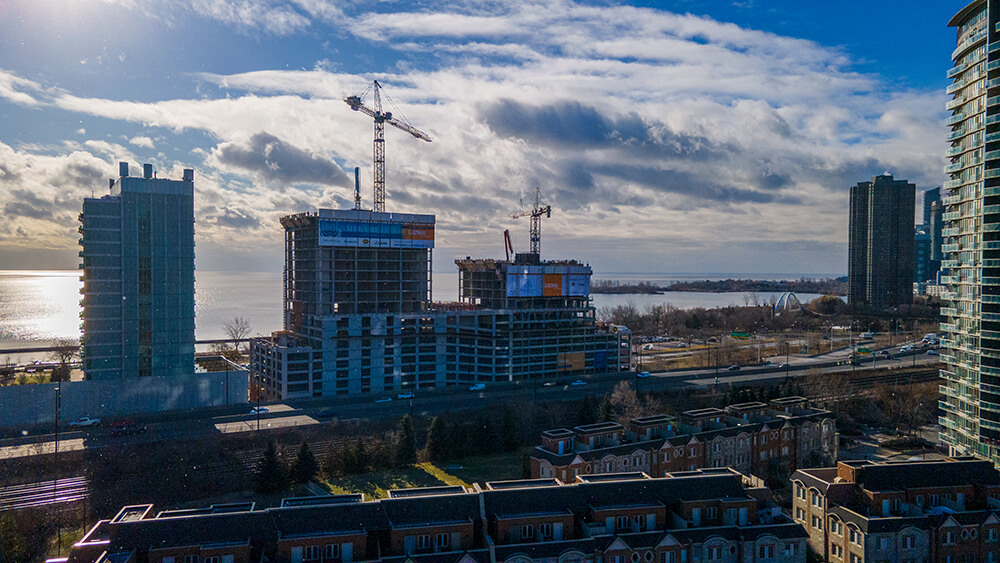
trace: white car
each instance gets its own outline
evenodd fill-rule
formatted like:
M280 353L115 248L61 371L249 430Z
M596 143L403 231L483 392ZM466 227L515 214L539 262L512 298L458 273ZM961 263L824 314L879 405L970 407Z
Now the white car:
M401 400L408 399L412 399L415 395L411 392L404 392L406 393L401 393L397 395L397 398Z
M478 383L469 387L469 391L475 392L478 391L485 391L486 387L484 383Z
M71 427L87 427L100 425L101 421L99 418L91 418L86 416L74 421L70 422L69 425Z

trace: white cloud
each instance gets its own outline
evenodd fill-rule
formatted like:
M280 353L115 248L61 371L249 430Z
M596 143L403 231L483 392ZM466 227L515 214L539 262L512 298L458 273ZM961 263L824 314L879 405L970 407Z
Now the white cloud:
M129 139L129 143L138 147L153 149L155 146L153 141L150 137L146 136L135 136Z

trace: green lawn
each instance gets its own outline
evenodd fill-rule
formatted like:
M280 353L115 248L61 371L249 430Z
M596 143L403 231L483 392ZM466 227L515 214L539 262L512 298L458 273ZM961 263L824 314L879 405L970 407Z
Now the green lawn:
M363 493L369 498L385 498L389 489L454 485L469 486L476 482L483 484L489 481L521 478L522 452L518 451L513 453L467 458L450 463L432 463L426 462L407 467L362 474L331 478L323 483L334 494Z

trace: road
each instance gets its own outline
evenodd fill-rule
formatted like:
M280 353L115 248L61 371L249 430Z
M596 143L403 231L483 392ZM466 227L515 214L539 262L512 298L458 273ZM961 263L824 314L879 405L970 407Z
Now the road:
M108 447L125 444L205 437L216 435L322 424L336 417L340 420L366 420L400 416L404 414L427 415L519 401L579 400L587 396L598 397L610 392L619 381L627 379L635 383L641 392L674 390L715 385L717 376L719 385L754 385L820 373L869 370L889 366L931 365L939 360L937 356L918 355L868 361L861 366L844 366L849 351L843 350L815 357L790 357L789 367L779 369L776 363L785 357L771 358L774 364L742 368L738 371L727 371L726 367L694 369L654 373L648 378L639 379L630 374L614 375L591 378L583 385L570 385L568 380L537 385L512 383L488 384L485 391L471 392L465 387L420 391L415 398L400 400L394 396L388 402L376 402L377 397L352 397L305 399L266 405L269 411L259 416L249 413L251 404L202 410L195 413L169 413L140 420L149 430L143 434L130 436L111 436L107 427L59 430L59 452ZM55 452L55 436L49 432L0 440L0 460Z

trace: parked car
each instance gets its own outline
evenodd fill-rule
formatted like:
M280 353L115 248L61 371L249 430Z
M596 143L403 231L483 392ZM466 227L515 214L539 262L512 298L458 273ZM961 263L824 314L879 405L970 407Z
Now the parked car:
M650 372L646 371L641 371L643 372L638 372L636 375L637 378L646 378L650 377Z
M469 391L475 392L478 391L485 391L486 387L484 383L476 383L478 384L474 384L469 387ZM545 384L545 385L549 385L550 382Z
M84 416L77 420L69 423L69 427L85 427L96 426L100 425L101 421L99 418L92 418Z
M262 406L256 406L251 409L250 414L263 414L269 412L269 411L268 407Z
M737 365L732 365L727 368L727 371L733 372L734 371L739 371L741 368L741 366Z
M401 400L410 399L414 398L414 394L411 392L405 392L397 395L397 398Z
M391 402L392 398L390 397L383 397L378 399L377 400L376 398L375 403L382 403Z
M926 355L938 355L938 353L937 351L933 349L929 349L928 351L927 349Z
M572 386L576 386L585 385L587 384L587 382L583 380L578 379L573 381L569 384Z

